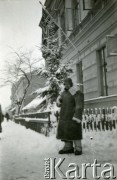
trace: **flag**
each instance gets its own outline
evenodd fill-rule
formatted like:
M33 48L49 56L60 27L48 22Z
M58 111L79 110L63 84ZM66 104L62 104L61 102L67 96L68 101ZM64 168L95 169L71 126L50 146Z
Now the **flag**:
M48 22L50 22L52 23L49 23L50 25L50 29L48 34L49 36L53 36L57 31L59 29L60 29L62 33L65 37L70 43L74 48L76 50L77 50L76 46L75 46L64 31L61 26L57 24L56 20L54 19L52 14L50 13L52 12L48 12L48 11L44 6L40 0L39 2L41 5L43 9L43 14L42 19L40 24L41 28L43 26L49 25L48 24ZM44 21L46 23L43 23ZM43 19L43 22L42 21Z
M43 8L42 13L42 20L41 18L42 26L44 26L46 24L50 21L50 17L49 16Z
M57 31L59 28L55 23L50 20L49 25L48 23L49 32L49 36L53 36Z
M43 29L45 33L45 27L47 29L48 28L48 34L49 36L53 36L59 28L55 22L51 19L50 15L48 15L48 14L45 10L44 8L42 12L41 26ZM53 14L53 12L49 12L51 13L52 16ZM46 29L46 34L47 32L47 31Z

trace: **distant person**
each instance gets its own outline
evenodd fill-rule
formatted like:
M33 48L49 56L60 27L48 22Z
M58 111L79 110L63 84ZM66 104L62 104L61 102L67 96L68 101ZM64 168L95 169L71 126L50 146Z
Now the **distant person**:
M7 120L8 122L10 118L10 117L8 113L6 113L5 116Z
M1 127L2 121L2 115L0 113L0 134L2 131L2 125Z
M2 133L2 125L1 125L3 121L4 117L3 112L2 114L1 104L0 106L0 133ZM1 136L0 138L1 140Z

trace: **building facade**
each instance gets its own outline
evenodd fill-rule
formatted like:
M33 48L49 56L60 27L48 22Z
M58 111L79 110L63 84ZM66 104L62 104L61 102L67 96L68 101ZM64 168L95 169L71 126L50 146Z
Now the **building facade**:
M48 40L52 37L49 33L50 25L50 21L48 21L48 16L51 18L52 17L60 28L56 29L55 33L58 38L58 47L66 43L66 48L64 52L63 58L61 63L72 63L73 73L71 77L74 83L79 83L83 84L81 89L84 93L85 101L85 107L109 107L117 105L117 19L117 0L60 0L46 0L45 5L46 9L43 10L42 18L40 24L42 31L42 44L49 46ZM45 10L47 10L48 15L45 16ZM46 27L44 24L46 18Z
M18 102L19 104L22 99L24 94L24 90L25 91L27 84L27 80L23 77L21 77L19 81L14 85L16 86L12 86L11 95L11 100L12 104L11 102L12 107L16 107L16 115L18 112ZM45 79L42 78L37 75L33 75L31 80L30 85L27 90L27 92L25 98L23 102L22 108L31 102L37 95L33 94L33 92L40 88L44 87L45 85Z

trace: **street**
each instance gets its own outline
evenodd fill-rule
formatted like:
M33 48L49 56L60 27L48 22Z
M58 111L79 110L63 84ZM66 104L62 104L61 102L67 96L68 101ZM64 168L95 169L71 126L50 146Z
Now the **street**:
M74 154L64 155L59 156L58 151L61 147L62 149L63 143L60 141L56 140L55 135L49 137L45 137L45 136L35 132L22 126L11 121L7 122L5 120L2 124L3 132L1 136L0 145L0 180L14 180L19 179L26 180L44 180L44 158L57 158L58 161L60 157L61 158L66 158L61 167L64 173L68 170L68 165L71 163L75 163L79 166L81 174L81 163L93 163L95 158L103 167L103 164L108 163L113 164L115 171L115 175L117 175L117 148L115 143L116 141L117 134L116 130L112 132L102 132L103 136L95 133L92 133L92 135L95 140L91 146L90 142L90 138L91 134L89 133L84 133L83 146L83 155L79 156L75 156ZM87 171L87 179L93 180L91 167ZM98 168L98 175L100 175L102 168ZM56 179L61 179L59 175L56 172ZM108 141L104 138L104 134L108 135ZM102 141L105 139L105 143ZM102 143L100 140L101 137ZM113 137L113 142L112 140Z

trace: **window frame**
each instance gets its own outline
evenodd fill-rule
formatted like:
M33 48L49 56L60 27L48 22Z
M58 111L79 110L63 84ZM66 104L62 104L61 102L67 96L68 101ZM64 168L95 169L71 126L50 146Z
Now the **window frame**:
M108 90L107 75L107 68L106 53L106 46L101 47L99 50L97 50L96 54L97 52L97 69L98 75L97 73L98 80L98 84L99 96L108 96Z

